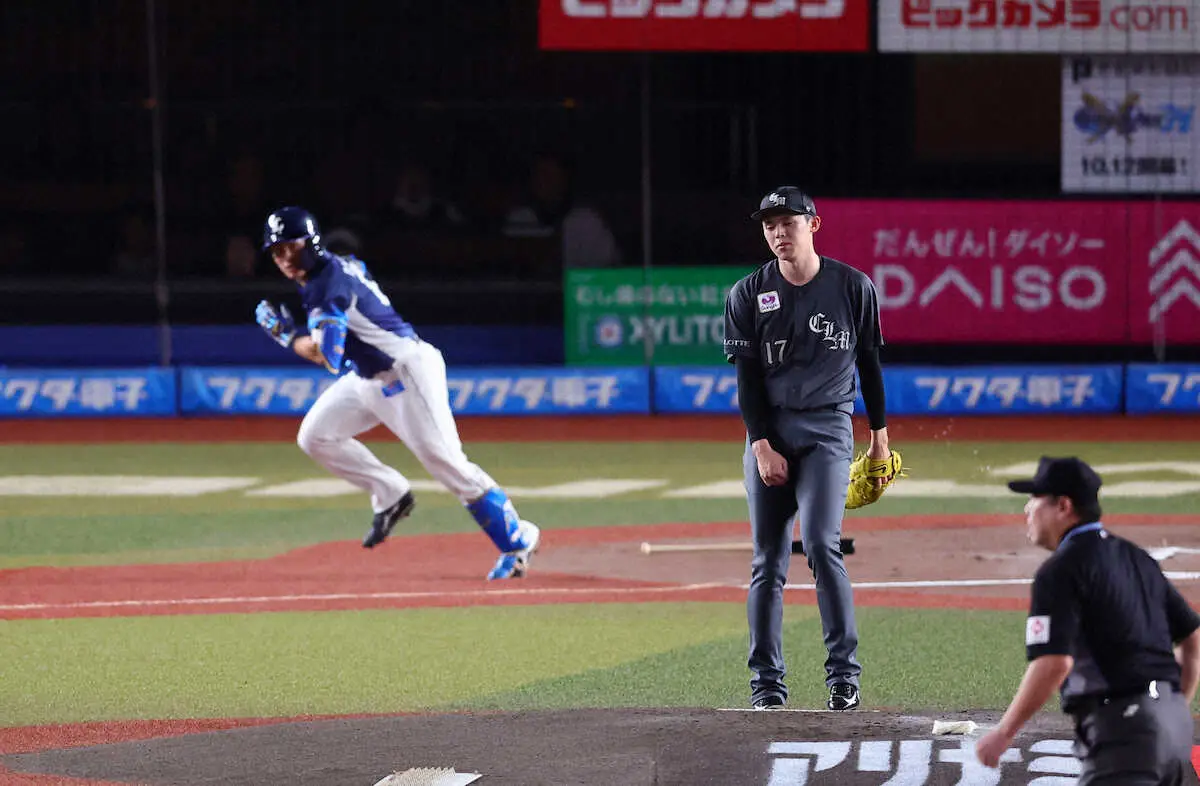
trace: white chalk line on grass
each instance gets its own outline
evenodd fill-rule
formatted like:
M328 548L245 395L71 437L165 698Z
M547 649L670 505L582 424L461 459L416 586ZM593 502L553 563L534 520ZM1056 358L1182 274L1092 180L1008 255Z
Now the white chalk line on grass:
M1 604L0 611L26 611L58 609L130 608L167 606L261 604L266 603L292 603L338 601L451 599L508 596L529 597L563 595L580 596L597 595L661 593L684 593L723 588L732 588L736 585L720 583L704 583L672 586L604 588L545 588L407 592L303 594L266 596L242 596L195 598L89 601L65 603Z
M670 586L603 588L543 588L404 592L302 594L267 596L240 596L193 598L92 601L59 603L0 604L0 612L51 610L55 609L74 610L109 608L123 608L222 605L245 605L271 603L290 604L312 602L345 601L458 599L498 597L588 596L691 593L715 589L748 589L749 585L713 582ZM963 580L881 581L852 582L854 589L892 589L953 588L1028 585L1031 579L967 579ZM1200 581L1200 572L1165 572L1166 577L1174 581ZM816 590L815 584L790 584L786 590Z
M1017 578L1015 579L983 579L937 580L889 581L878 581L852 582L852 589L897 589L930 588L980 587L999 586L1030 585L1033 579ZM1200 572L1188 571L1168 571L1163 574L1172 581L1191 581L1200 579ZM816 590L816 584L787 584L784 589L793 590ZM750 584L741 584L739 588L748 589Z

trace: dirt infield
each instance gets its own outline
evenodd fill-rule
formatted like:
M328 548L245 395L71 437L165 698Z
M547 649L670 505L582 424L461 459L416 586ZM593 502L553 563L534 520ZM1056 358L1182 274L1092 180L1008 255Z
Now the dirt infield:
M529 578L496 586L480 580L495 556L489 543L475 532L406 537L406 548L362 549L356 541L336 541L300 548L266 560L186 564L79 567L36 567L4 572L0 601L0 619L125 616L383 608L444 607L585 602L744 601L749 559L747 523L730 522L707 524L668 524L549 531ZM858 604L909 607L1024 609L1029 578L1045 553L1024 543L1019 516L985 516L916 516L850 519L845 534L855 538L856 552L849 559ZM1197 516L1108 516L1109 527L1146 546L1162 543L1200 547ZM816 603L799 556L788 594L789 603ZM1200 555L1182 554L1163 563L1168 570L1200 571ZM642 542L706 549L647 555L640 552ZM1193 602L1200 601L1200 586L1194 581L1180 585Z

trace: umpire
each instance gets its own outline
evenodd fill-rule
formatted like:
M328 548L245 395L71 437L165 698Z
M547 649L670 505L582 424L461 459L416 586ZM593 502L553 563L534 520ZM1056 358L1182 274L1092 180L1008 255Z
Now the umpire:
M1025 640L1029 666L1013 701L995 729L977 741L979 761L994 768L1016 734L1061 685L1061 709L1075 719L1075 752L1083 767L1078 786L1106 783L1135 785L1182 784L1189 769L1194 725L1189 706L1200 679L1200 617L1165 577L1155 560L1144 549L1104 529L1098 497L1102 478L1080 459L1041 457L1034 479L1009 482L1010 490L1031 495L1025 507L1028 539L1053 553L1035 574Z
M787 701L782 643L783 593L791 554L793 519L799 520L802 542L814 580L827 654L825 666L829 710L845 711L859 706L861 667L857 658L858 639L851 588L840 545L853 445L852 415L856 394L856 368L871 428L870 459L890 457L885 417L883 377L877 350L883 345L876 292L869 278L861 271L816 252L813 237L822 225L812 199L797 187L780 187L763 198L751 218L761 223L763 234L775 257L732 286L726 300L724 353L736 365L738 402L748 432L743 465L754 549L747 605L750 639L751 705L761 709L781 708Z

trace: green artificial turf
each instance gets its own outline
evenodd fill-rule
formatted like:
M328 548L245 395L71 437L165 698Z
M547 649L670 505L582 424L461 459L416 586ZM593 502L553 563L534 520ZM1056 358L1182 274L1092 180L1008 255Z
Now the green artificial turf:
M173 616L0 622L0 659L5 671L0 687L0 717L5 725L139 718L243 717L402 712L457 709L516 709L640 706L745 707L749 698L745 612L742 604L572 604L514 607ZM1023 621L1020 613L860 608L864 706L918 709L1000 708L1008 701L1024 669ZM792 706L821 707L825 698L822 634L814 606L787 606L785 644Z
M362 538L371 517L365 493L318 498L252 496L247 491L285 482L326 480L330 477L292 444L162 445L0 446L0 475L87 475L224 476L256 479L250 488L188 497L154 496L49 497L20 495L0 497L0 567L194 561L263 557L323 541ZM679 522L745 521L745 501L737 498L695 499L667 497L669 491L710 483L739 480L740 446L717 443L483 443L473 448L472 457L510 488L523 516L548 529ZM991 468L1036 459L1048 446L1023 443L927 442L904 447L904 455L912 480L940 479L1002 487L1005 478L991 475ZM1020 514L1020 497L905 497L892 494L876 505L848 513L848 518L924 514ZM476 527L457 499L442 491L418 491L418 510L395 535L470 532ZM1086 444L1053 444L1053 452L1082 454L1094 462L1194 461L1192 446L1172 443ZM663 486L597 499L550 498L521 494L519 490L599 478L659 479ZM1191 513L1200 507L1198 492L1172 496L1105 500L1108 513ZM429 476L399 444L387 442L371 444L380 455L413 478L429 482ZM1196 476L1159 470L1121 475L1111 480L1196 480Z

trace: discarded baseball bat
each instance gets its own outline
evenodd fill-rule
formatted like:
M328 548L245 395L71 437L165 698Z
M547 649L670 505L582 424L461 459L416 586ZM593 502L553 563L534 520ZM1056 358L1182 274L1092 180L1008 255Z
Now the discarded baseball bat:
M678 552L731 551L753 551L753 545L750 541L739 542L691 543L655 543L643 542L640 548L642 554L649 555L657 553ZM855 553L854 538L841 538L840 547L843 555L849 555ZM791 545L791 554L805 554L802 542L798 540L794 540Z

